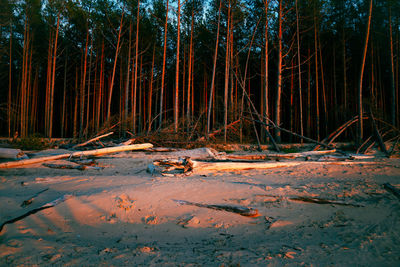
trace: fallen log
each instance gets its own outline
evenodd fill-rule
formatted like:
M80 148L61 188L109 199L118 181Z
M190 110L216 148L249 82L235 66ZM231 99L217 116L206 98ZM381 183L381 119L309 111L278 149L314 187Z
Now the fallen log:
M257 217L261 216L258 212L258 210L242 206L224 205L220 205L206 204L196 203L188 201L182 200L173 200L176 202L182 205L189 205L193 206L218 210L226 211L239 214L240 215L248 217Z
M28 158L26 154L19 149L5 148L0 148L0 158L5 159L13 159L15 160L26 159Z
M96 141L100 139L108 136L113 134L115 132L109 132L109 133L98 136L87 141L83 143L75 145L73 148L75 149L75 148L84 146L92 142Z
M267 169L283 167L290 167L297 166L305 164L324 165L352 165L359 164L366 165L375 164L375 162L361 161L351 161L325 162L311 161L307 161L307 163L301 161L279 162L205 162L197 161L193 160L193 172L200 171L229 171L242 170L263 169Z
M25 218L42 210L50 208L55 206L67 200L73 196L71 195L65 195L52 201L40 207L29 211L15 218L9 220L5 222L0 225L0 234L3 228L6 224L10 224L21 220Z
M264 154L242 155L228 155L224 157L225 159L232 160L275 160L283 158L284 159L292 159L305 157L323 155L330 154L336 152L336 148L331 150L315 151L309 151L297 153L275 154L276 153Z
M145 143L143 144L139 144L124 146L120 146L110 147L99 149L84 151L79 151L66 154L63 154L45 157L35 158L18 161L14 162L10 162L0 163L0 168L11 168L28 165L38 163L61 159L68 158L76 157L93 156L97 156L101 155L114 153L135 150L141 150L154 147L149 143Z

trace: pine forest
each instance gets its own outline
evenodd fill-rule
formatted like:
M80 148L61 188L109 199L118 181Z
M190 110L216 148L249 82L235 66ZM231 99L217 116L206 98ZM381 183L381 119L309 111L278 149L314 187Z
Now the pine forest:
M322 140L340 127L352 125L339 139L361 143L374 133L370 118L375 118L382 134L391 139L399 126L400 2L393 0L374 1L338 0L127 0L120 1L102 0L95 1L58 0L0 0L0 135L4 137L26 137L37 135L48 138L88 138L111 128L121 136L143 136L167 132L189 141L212 136L223 142L249 142L274 143Z

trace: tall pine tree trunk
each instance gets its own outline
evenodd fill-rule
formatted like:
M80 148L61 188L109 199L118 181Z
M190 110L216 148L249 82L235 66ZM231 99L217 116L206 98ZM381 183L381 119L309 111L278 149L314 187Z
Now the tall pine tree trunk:
M161 127L163 122L163 110L164 94L165 78L166 58L167 38L168 19L169 5L169 0L167 0L166 13L166 17L164 27L164 40L163 57L163 61L162 72L161 83L160 102L160 106L159 123L159 127Z
M281 102L282 80L282 31L283 11L282 0L279 0L278 22L278 68L277 73L278 71L277 87L276 92L275 113L275 124L280 127L281 121ZM276 142L280 143L281 141L281 133L276 127L275 132L276 138Z
M179 62L180 42L180 17L181 5L180 0L178 0L177 27L177 40L176 61L176 65L175 86L175 90L174 111L174 132L177 133L178 131L178 125L179 105Z
M208 107L207 124L207 140L208 140L210 132L211 128L210 130L211 113L213 109L214 92L215 82L216 66L218 51L219 41L220 21L221 12L222 0L220 0L218 15L217 35L216 40L214 55L213 62L213 70L211 84L210 90Z
M359 117L358 132L358 143L360 144L362 143L363 135L363 108L362 93L363 85L362 87L363 81L363 77L365 64L368 45L370 31L370 27L372 14L372 6L373 0L370 0L369 7L369 11L365 41L363 51L361 66L360 73L358 88L358 113Z

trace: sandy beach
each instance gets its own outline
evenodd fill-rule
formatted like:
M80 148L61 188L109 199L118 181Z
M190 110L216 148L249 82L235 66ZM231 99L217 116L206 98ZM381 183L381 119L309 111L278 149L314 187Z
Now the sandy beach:
M181 151L169 153L137 151L119 153L96 158L96 166L105 168L81 170L47 168L40 163L23 167L0 170L0 224L61 198L60 202L53 206L39 211L15 222L5 224L0 234L0 266L230 266L395 266L400 264L400 199L384 188L383 184L388 183L400 189L400 159L377 158L341 165L301 160L300 165L267 169L219 171L196 169L188 175L168 176L147 172L148 165L157 159L175 157L193 152ZM248 208L258 212L256 217L244 216L233 211L206 207L207 205ZM52 162L58 164L71 163L65 159Z

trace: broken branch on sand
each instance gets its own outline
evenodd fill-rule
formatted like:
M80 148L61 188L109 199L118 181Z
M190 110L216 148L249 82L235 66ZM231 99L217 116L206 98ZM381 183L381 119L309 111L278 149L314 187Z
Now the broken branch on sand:
M261 216L258 212L258 210L242 206L225 205L221 205L205 204L191 202L183 200L173 200L176 202L182 205L188 205L217 210L221 210L239 214L240 215L248 217L257 217Z
M40 207L29 211L20 216L17 217L9 220L5 222L0 225L0 234L3 228L6 224L10 224L21 220L25 218L42 210L53 207L63 202L72 197L72 195L65 195L52 201Z
M101 155L114 153L135 150L141 150L154 147L149 143L145 143L143 144L137 144L133 145L121 146L110 147L99 149L84 151L79 151L70 153L38 158L28 159L19 161L11 162L0 163L0 168L10 168L28 165L38 163L61 159L73 157L93 156L97 156Z
M289 200L294 201L304 202L308 203L323 204L341 205L344 206L363 207L362 205L354 204L343 202L329 200L320 198L312 197L298 196L300 197L293 197L289 198Z
M85 170L87 169L102 170L103 168L104 167L90 166L82 164L78 164L74 165L70 164L57 164L47 163L43 163L43 166L50 168L61 169L68 169Z
M26 200L25 199L21 205L21 207L25 207L31 204L35 198L41 194L42 193L48 190L50 188L45 188L47 189L44 189L35 194L30 198Z

